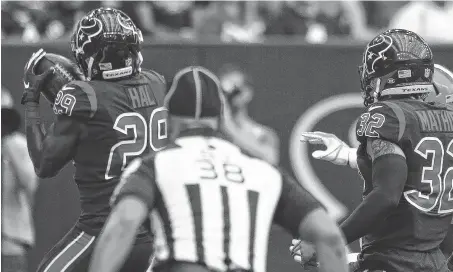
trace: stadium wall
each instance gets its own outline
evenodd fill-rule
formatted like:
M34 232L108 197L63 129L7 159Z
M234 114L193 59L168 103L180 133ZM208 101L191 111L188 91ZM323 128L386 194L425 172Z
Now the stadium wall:
M305 130L320 130L334 133L353 144L350 136L353 132L353 126L360 111L361 105L357 67L361 59L362 46L338 43L322 45L276 43L256 45L226 44L209 43L203 44L153 44L145 45L142 52L144 57L143 67L154 69L165 75L169 81L177 70L188 65L201 65L216 71L223 63L237 63L252 76L255 90L255 98L250 106L250 114L259 122L272 127L278 131L281 138L281 161L284 166L293 170L298 178L313 190L314 194L327 200L327 206L337 212L341 212L335 202L331 202L316 185L315 180L320 180L347 209L352 209L359 203L362 183L353 170L310 159L311 148L299 147L297 133ZM37 243L30 256L30 271L34 271L43 256L65 233L75 222L79 214L78 193L73 180L73 167L69 164L57 177L41 181L36 200L35 216ZM2 85L12 92L18 108L23 111L22 107L19 103L23 87L22 78L24 65L33 52L43 46L46 51L70 56L69 45L64 43L48 43L29 46L16 43L7 43L3 42L1 64ZM271 234L271 244L269 252L269 271L301 271L291 259L288 252L291 237L278 227L274 227ZM453 47L439 46L434 48L436 61L453 69ZM42 113L46 122L50 124L53 120L53 114L47 102L42 100Z

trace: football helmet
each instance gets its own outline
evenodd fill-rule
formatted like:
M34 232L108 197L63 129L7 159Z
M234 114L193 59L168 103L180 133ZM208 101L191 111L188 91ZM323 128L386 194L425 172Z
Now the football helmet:
M125 13L117 9L111 8L99 8L91 11L76 24L71 40L71 48L77 63L85 75L87 80L96 79L105 79L103 80L116 79L131 76L140 72L143 59L140 51L143 40L142 33Z
M362 93L364 97L364 104L367 106L385 96L418 95L426 96L429 92L434 92L434 88L432 84L432 80L434 68L433 56L430 46L417 34L408 30L398 29L390 29L378 35L367 45L363 54L362 64L359 68L360 80Z

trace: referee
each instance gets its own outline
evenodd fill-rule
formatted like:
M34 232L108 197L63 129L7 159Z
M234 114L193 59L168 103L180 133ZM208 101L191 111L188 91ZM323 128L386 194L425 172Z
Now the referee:
M265 272L269 233L272 222L277 223L293 235L313 243L316 248L321 271L346 272L345 244L339 229L316 200L292 178L266 162L248 155L219 132L224 104L217 77L204 67L192 66L177 72L166 98L166 104L170 112L171 138L173 143L157 154L134 160L123 173L123 177L112 197L113 210L96 245L89 272L118 271L127 256L138 228L149 217L155 237L155 272Z

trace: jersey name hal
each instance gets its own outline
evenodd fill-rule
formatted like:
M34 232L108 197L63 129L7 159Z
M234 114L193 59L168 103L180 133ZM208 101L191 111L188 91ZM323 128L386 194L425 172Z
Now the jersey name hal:
M73 160L75 168L74 178L79 188L82 212L79 221L92 230L100 230L110 212L109 199L124 169L135 157L155 152L165 147L167 143L167 111L163 104L166 88L166 83L162 76L152 71L143 71L134 77L115 81L103 81L99 80L70 82L58 93L54 109L55 114L70 116L74 121L83 124L83 133L74 153Z
M157 104L156 100L152 94L152 92L151 88L147 85L138 85L140 86L132 87L128 87L126 88L127 92L132 104L132 106L134 109L153 106Z

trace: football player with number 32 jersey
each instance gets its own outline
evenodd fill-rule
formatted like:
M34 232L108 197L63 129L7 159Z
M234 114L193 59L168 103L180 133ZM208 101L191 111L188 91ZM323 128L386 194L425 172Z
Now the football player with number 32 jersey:
M311 144L320 144L324 145L328 148L324 150L317 150L312 153L314 158L329 161L335 164L342 165L347 165L354 169L357 169L357 149L350 147L336 136L337 135L318 131L316 132L308 132L302 133L301 141L310 143ZM452 94L453 96L453 73L445 67L435 63L434 68L433 82L436 92L432 94L429 94L425 101L430 102L449 103L453 103ZM449 256L449 260L448 265L449 269L453 271L453 217L452 220L449 231L440 246L445 256ZM350 257L353 258L357 254L351 254Z
M44 79L44 75L32 75L33 68L46 53L42 50L32 56L26 75L31 86L25 90L23 102L26 106L28 148L38 175L43 178L54 177L65 164L72 160L75 166L75 173L74 177L80 192L81 214L75 226L68 233L45 257L37 271L86 271L91 253L96 237L100 232L110 211L109 200L123 170L131 160L140 155L157 151L165 147L167 138L167 110L162 106L166 88L165 80L157 72L141 70L142 57L139 49L143 39L140 31L126 14L116 9L99 8L90 12L79 21L72 38L72 49L77 63L86 77L87 81L73 81L65 85L57 94L52 107L57 119L46 134L39 117L39 91ZM148 268L151 250L150 237L146 228L142 227L138 234L135 247L123 271L144 271Z
M436 102L429 103L424 101L427 96L436 91L432 81L434 67L431 49L417 34L403 30L389 30L379 35L368 44L363 57L363 63L360 69L362 88L367 109L359 118L356 131L360 145L356 152L342 143L332 152L338 155L331 161L338 161L339 157L344 158L342 163L358 169L364 180L364 200L341 225L348 243L362 237L362 251L352 271L448 271L445 258L439 248L447 233L453 214L453 126L453 107L448 104ZM328 134L311 135L307 133L304 137L313 144L321 138L328 138ZM317 151L316 156L320 154L324 151Z

